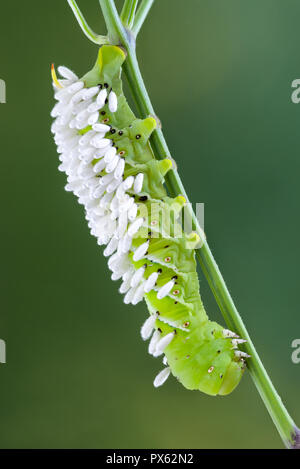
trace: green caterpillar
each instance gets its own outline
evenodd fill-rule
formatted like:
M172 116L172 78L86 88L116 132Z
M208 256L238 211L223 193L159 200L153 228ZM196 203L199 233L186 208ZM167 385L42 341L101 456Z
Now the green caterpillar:
M105 245L104 255L109 257L108 264L114 280L122 280L119 292L124 294L124 302L135 304L145 299L150 313L140 332L144 340L151 338L148 352L156 357L163 355L164 368L153 381L155 386L162 385L171 372L187 389L196 389L211 395L227 395L238 385L244 370L246 353L237 350L238 344L244 342L233 333L208 319L200 297L194 250L200 241L196 233L182 233L178 217L186 202L182 195L174 199L168 197L163 184L165 175L172 167L171 159L156 161L148 140L157 125L156 118L137 119L128 105L122 91L121 72L126 55L120 47L106 45L101 47L94 68L81 79L64 66L57 69L64 78L58 81L53 67L52 74L57 103L51 113L55 120L52 127L61 162L59 169L67 174L66 190L74 192L79 202L83 205L92 235L96 236L99 245Z

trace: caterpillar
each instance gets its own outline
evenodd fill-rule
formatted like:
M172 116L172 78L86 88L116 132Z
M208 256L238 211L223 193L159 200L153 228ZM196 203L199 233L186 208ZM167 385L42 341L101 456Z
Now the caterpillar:
M150 312L141 329L141 335L144 340L150 339L148 352L155 357L162 357L164 367L154 379L154 387L162 385L171 373L188 389L201 391L210 395L225 395L230 393L239 383L246 365L247 354L239 350L238 346L245 341L229 330L208 319L200 296L198 275L196 270L195 249L199 243L199 237L195 232L176 234L180 229L179 216L186 203L184 197L169 198L164 185L164 177L173 166L171 159L156 160L148 140L158 124L154 116L143 119L137 119L129 106L123 93L121 77L122 65L126 58L124 50L119 46L104 45L100 48L94 68L80 79L70 70L62 65L57 69L62 78L58 79L52 64L52 76L56 102L51 114L54 120L51 128L59 155L60 164L59 169L67 174L66 190L73 192L84 207L86 219L92 235L96 237L98 245L105 246L103 253L107 258L112 280L121 281L119 292L124 295L125 304L137 304L144 299Z

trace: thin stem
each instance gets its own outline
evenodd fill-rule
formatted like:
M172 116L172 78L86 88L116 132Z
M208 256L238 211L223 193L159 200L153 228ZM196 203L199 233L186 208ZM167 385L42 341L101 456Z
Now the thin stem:
M251 355L248 365L251 376L262 398L285 445L289 448L300 448L300 433L292 419L288 413L274 387L259 357L233 301L223 278L206 241L204 234L191 207L189 202L187 208L194 225L195 230L201 238L202 246L196 252L201 266L223 315L227 325L241 336L247 340L244 350ZM137 106L142 118L155 113L141 75L135 52L135 43L130 44L127 33L120 22L113 0L99 0L110 35L127 50L127 58L124 64L124 71ZM171 155L161 129L157 129L152 133L151 144L156 157L162 159ZM166 176L166 184L171 196L182 194L188 202L187 196L177 170L173 169Z
M154 2L154 0L142 0L141 4L138 9L136 15L135 19L133 24L132 31L135 36L135 38L138 34Z
M122 43L123 47L128 51L130 47L129 41L129 37L128 33L123 26L114 3L114 1L110 0L99 0L100 6L102 10L108 31L108 36L111 44L117 45Z
M125 27L131 28L133 24L135 16L136 8L137 8L138 0L125 0L122 11L120 16L121 20Z
M132 5L132 0L125 0L124 3L120 16L120 18L125 27L126 26L128 25L128 19L131 11Z
M138 0L134 0L130 16L128 22L128 27L131 29L133 25L135 18L136 11L138 3Z
M99 45L106 44L109 42L107 37L106 36L98 35L92 30L86 21L84 17L75 0L67 0L82 30L87 37L93 42Z

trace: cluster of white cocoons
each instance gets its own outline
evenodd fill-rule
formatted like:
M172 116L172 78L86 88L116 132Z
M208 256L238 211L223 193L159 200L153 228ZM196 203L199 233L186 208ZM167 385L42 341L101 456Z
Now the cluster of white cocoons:
M110 112L115 113L118 108L118 100L114 90L98 86L86 88L83 82L68 68L61 66L57 70L63 78L58 81L60 87L54 84L56 103L51 113L54 120L51 128L59 155L60 164L59 169L67 174L66 190L73 192L84 207L87 221L92 235L96 237L99 245L105 245L104 254L108 258L108 267L112 272L112 280L123 279L119 291L125 295L124 300L126 304L137 304L154 288L159 273L153 273L148 279L144 278L144 266L136 271L128 256L132 246L132 239L144 223L144 219L137 216L138 208L134 198L126 192L130 190L137 195L142 191L144 175L142 173L124 178L125 161L114 146L112 140L105 137L111 127L102 121L100 111L107 103ZM152 336L149 346L149 352L156 357L161 355L174 337L174 332L161 338L159 332L153 330L156 316L151 315L142 327L141 333L144 341ZM149 246L149 240L136 249L133 256L134 262L144 258ZM154 380L154 386L161 386L171 373L169 367L165 367ZM174 281L170 280L158 290L157 295L160 300L170 293L174 285ZM79 132L88 126L92 129L80 136ZM107 174L99 177L103 169ZM94 160L99 160L93 165Z

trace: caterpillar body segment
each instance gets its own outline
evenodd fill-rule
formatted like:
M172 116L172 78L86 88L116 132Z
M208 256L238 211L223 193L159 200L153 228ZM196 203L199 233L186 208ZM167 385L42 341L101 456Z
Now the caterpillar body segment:
M124 303L136 304L145 299L150 315L140 331L144 340L150 339L148 350L155 357L163 357L164 368L154 380L154 386L160 386L171 373L188 389L196 389L211 395L230 393L238 383L245 367L245 354L237 349L243 341L237 338L234 333L209 320L200 297L194 250L199 244L198 234L182 232L180 217L186 202L183 196L169 198L163 185L164 177L174 164L169 158L157 162L148 141L158 122L151 116L145 119L137 119L129 107L122 90L121 71L126 55L120 47L104 45L100 48L95 67L81 79L64 67L57 68L63 79L58 79L52 67L52 75L57 103L51 113L55 120L52 127L61 162L59 169L67 174L66 190L73 192L84 207L91 234L95 236L99 245L105 246L103 253L107 257L113 280L120 281L119 292L124 295Z

